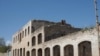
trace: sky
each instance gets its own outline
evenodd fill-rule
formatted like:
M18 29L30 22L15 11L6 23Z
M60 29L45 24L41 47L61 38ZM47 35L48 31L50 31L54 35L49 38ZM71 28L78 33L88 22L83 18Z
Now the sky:
M0 0L0 37L3 37L7 43L11 42L12 36L12 35L22 27L29 21L33 19L40 20L46 20L56 22L60 22L62 19L67 21L65 22L68 23L75 27L81 28L93 26L95 25L95 20L96 22L95 17L96 19L95 15L94 2L94 0ZM100 15L100 0L96 0L98 1L98 5L97 3L99 11L98 10L99 17Z

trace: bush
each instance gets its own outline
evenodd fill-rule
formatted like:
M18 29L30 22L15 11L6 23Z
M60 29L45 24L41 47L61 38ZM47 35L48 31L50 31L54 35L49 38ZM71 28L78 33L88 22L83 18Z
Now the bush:
M7 52L8 48L7 46L0 46L0 52L3 53Z

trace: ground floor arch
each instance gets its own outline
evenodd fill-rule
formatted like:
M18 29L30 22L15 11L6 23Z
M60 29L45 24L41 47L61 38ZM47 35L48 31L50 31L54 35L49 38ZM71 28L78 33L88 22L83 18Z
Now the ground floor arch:
M31 54L31 56L36 56L36 49L32 49Z
M26 54L28 56L30 56L30 52L28 50Z
M42 56L42 49L38 49L38 56Z
M80 43L79 42L78 49L79 53L78 51L79 55L80 56L92 56L92 52L91 48L92 50L91 46L91 42L89 41L84 41Z
M45 56L50 56L50 48L46 48L45 51Z
M60 56L60 47L61 46L57 45L53 47L53 56Z
M64 48L64 56L74 56L73 45L66 45Z

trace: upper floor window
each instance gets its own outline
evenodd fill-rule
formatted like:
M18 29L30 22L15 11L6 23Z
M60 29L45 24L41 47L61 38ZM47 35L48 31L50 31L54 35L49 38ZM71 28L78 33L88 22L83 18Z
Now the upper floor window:
M18 41L20 41L20 35L18 33Z
M27 32L26 28L25 31L25 37L27 33Z
M19 40L21 43L21 32L20 35L20 40Z
M35 30L35 29L32 25L31 30L32 34Z
M36 42L35 39L36 41L35 36L33 36L32 39L32 46L34 46Z
M29 42L28 41L27 46L29 46Z
M28 35L30 32L30 27L28 27Z
M17 41L17 35L16 37L16 43Z
M13 43L15 43L15 38L13 38Z
M42 34L41 32L38 36L38 44L42 43Z
M24 37L24 31L22 31L22 37Z

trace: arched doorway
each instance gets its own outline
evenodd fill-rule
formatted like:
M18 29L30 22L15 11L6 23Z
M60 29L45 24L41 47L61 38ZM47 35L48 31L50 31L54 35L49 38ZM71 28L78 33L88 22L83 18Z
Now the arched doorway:
M73 51L73 46L71 45L66 45L64 48L64 56L74 56Z
M32 56L36 56L36 49L32 49L31 54Z
M53 56L60 56L60 47L61 46L57 45L53 47Z
M15 56L15 51L13 49L13 56Z
M38 56L42 56L42 49L39 49L38 52Z
M46 48L45 51L45 56L50 56L50 48Z
M20 48L20 56L22 56L22 48Z
M23 56L25 56L25 48L23 48Z
M28 56L30 56L30 52L28 50L26 54Z
M79 52L79 56L92 56L91 46L91 42L87 41L82 41L84 42L79 43L78 48Z

